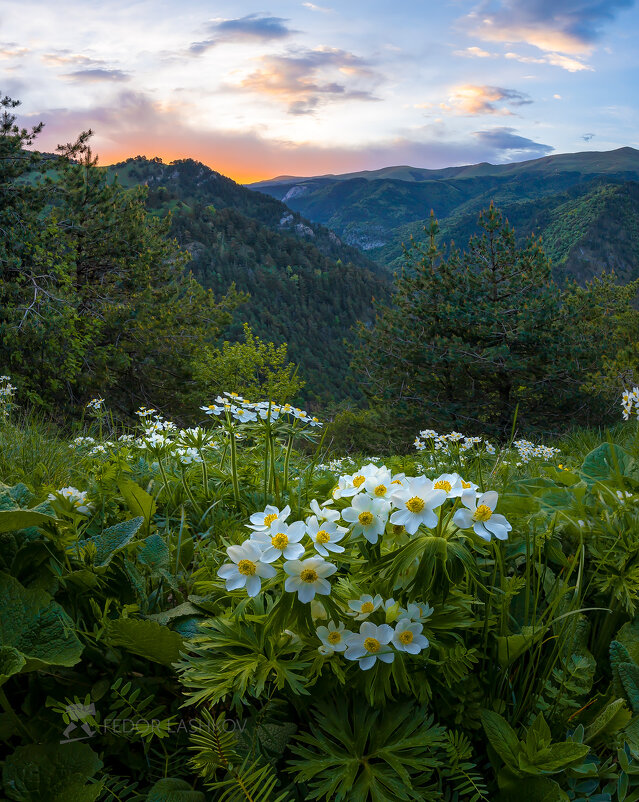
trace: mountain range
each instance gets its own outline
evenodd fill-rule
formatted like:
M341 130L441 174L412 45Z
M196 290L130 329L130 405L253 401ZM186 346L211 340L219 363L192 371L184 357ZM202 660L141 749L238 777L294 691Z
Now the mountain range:
M495 165L486 163L433 170L401 166L348 174L300 178L284 176L250 185L252 189L271 195L308 218L334 230L345 242L358 247L381 265L392 270L401 264L402 244L412 236L420 239L423 223L432 209L440 222L442 241L454 240L463 247L476 228L477 214L493 200L505 213L521 240L533 232L541 236L558 278L568 274L582 281L612 267L624 281L639 275L639 150L626 147L611 151L561 154L518 163Z

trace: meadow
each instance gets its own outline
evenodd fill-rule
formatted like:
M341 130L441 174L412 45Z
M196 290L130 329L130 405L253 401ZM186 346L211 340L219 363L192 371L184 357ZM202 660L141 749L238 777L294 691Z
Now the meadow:
M618 424L605 431L577 430L560 441L544 443L518 439L516 421L506 442L455 432L417 431L412 452L403 456L333 453L330 425L289 404L250 401L228 392L201 407L201 425L182 430L152 409L140 408L136 427L118 426L105 398L91 400L71 437L21 410L10 377L3 377L0 395L0 683L3 798L22 802L112 800L159 802L326 800L456 800L632 802L639 799L639 446L637 416L639 391L624 396Z

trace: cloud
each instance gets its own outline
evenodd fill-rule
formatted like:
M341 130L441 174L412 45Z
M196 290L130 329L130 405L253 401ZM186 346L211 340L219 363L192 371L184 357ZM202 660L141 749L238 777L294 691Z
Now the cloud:
M378 100L372 92L382 79L364 60L347 51L325 47L313 49L299 49L284 55L269 55L259 58L259 68L240 83L241 88L269 96L287 104L290 114L307 114L329 101L340 100Z
M102 164L109 164L137 154L160 156L166 161L182 158L194 158L239 181L248 182L283 174L304 176L375 169L386 166L406 164L433 168L489 161L498 162L543 155L553 149L518 135L511 127L476 132L469 137L459 137L441 124L429 124L404 136L384 139L372 144L347 147L267 139L259 131L241 130L219 131L190 127L185 109L159 104L140 92L122 91L111 105L103 105L84 110L53 109L38 115L22 115L19 123L29 126L43 118L46 125L37 145L40 149L53 151L60 142L73 141L80 131L90 128L96 132L92 145Z
M484 41L499 42L523 42L536 47L542 51L572 55L582 55L590 53L599 37L605 23L612 21L619 10L631 7L635 0L497 0L496 4L484 1L464 19L465 27Z
M19 46L13 42L7 43L0 43L0 59L5 60L24 57L30 52L28 48Z
M284 39L297 32L287 27L287 19L279 17L270 16L260 13L254 13L240 18L219 20L211 23L208 27L209 38L192 44L189 49L192 54L198 55L221 43L267 42Z
M468 84L455 87L449 98L449 104L439 104L443 110L466 115L483 115L487 114L510 115L514 112L504 106L521 106L532 102L529 96L516 90L493 86ZM504 104L501 106L495 105L499 103Z
M590 142L596 135L595 133L587 133L581 136L581 138L586 142Z
M78 70L70 73L62 74L61 77L78 82L120 82L129 80L130 76L122 70L116 69L93 68L89 69Z
M103 60L95 59L82 54L72 53L69 51L59 51L57 52L43 54L41 57L42 61L48 66L54 66L89 68L106 64Z
M463 50L456 50L453 54L457 56L465 57L484 58L495 57L497 54L489 52L479 47L475 46L471 46Z
M333 9L325 7L319 6L311 2L303 2L302 5L310 10L318 12L327 13L332 13Z
M523 63L546 64L560 67L570 72L574 72L586 70L592 71L592 67L578 59L558 53L550 53L539 57L523 56L514 52L506 52L505 58L519 61Z
M513 160L536 157L546 155L554 150L553 146L546 145L518 135L514 128L507 127L499 127L488 130L473 132L473 136L484 146L489 147L506 155L508 160Z

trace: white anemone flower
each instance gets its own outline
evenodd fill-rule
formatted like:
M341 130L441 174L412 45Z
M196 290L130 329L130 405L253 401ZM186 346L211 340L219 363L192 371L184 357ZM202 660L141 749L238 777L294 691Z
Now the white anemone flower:
M340 518L340 511L328 507L332 502L333 499L323 502L321 506L315 498L310 503L311 510L319 521L325 520L335 522Z
M234 407L232 410L233 417L240 422L252 422L257 420L258 414L250 409L243 407Z
M498 500L498 493L494 491L485 492L477 498L475 491L465 491L461 497L463 507L457 510L453 517L453 523L461 529L468 529L472 527L475 533L484 540L490 541L492 536L500 540L505 540L508 536L508 532L513 528L503 515L494 513Z
M326 645L320 645L322 646L318 647L318 652L323 656L328 657L332 656L335 652L333 648L325 646Z
M356 613L355 620L364 620L372 613L382 605L383 601L382 597L378 594L374 597L368 594L364 594L360 599L348 601L348 606Z
M348 638L346 651L344 655L348 660L357 660L361 669L366 670L371 669L378 659L385 663L393 663L394 655L389 645L393 636L393 629L385 623L379 626L367 621L361 625L359 634L353 634Z
M391 471L383 466L374 474L367 477L364 483L364 489L370 495L376 498L389 499L392 493L398 488L392 484L393 478Z
M336 626L332 619L327 626L321 626L317 628L316 633L325 648L338 652L342 652L346 650L347 646L347 640L353 633L349 631L345 630L345 625L341 622Z
M299 601L305 603L311 602L314 598L316 593L322 595L330 595L331 586L326 577L333 574L338 569L335 565L326 561L320 556L305 559L304 561L296 560L286 561L282 566L288 575L285 581L285 591L290 592L297 592Z
M337 525L333 522L324 521L320 523L316 516L310 516L306 521L306 530L312 541L316 551L324 557L328 557L330 552L339 553L344 552L345 548L337 543L348 533L346 528Z
M256 542L263 551L262 558L264 562L270 563L281 557L291 561L303 555L305 548L300 542L306 533L306 526L304 522L298 521L288 525L278 518L268 531L254 531L251 536L251 542Z
M378 472L378 467L371 463L350 475L344 475L339 478L338 485L333 491L333 498L335 499L352 497L364 490L364 484L367 478L374 476Z
M406 610L400 610L399 618L403 620L403 618L417 622L421 622L432 615L434 611L432 607L427 603L409 603Z
M342 518L352 525L352 532L355 536L362 534L372 544L377 543L380 535L384 532L391 504L383 499L372 498L366 494L361 494L353 498L352 506L342 510Z
M406 481L392 496L392 502L398 509L392 514L390 519L391 523L403 525L409 534L413 535L422 524L432 529L437 526L438 518L433 509L439 507L446 499L447 495L445 490L441 489L434 490L432 480L425 477L418 477Z
M261 591L261 578L269 579L276 575L275 568L262 560L262 552L258 545L250 541L246 541L242 544L227 547L227 553L232 561L221 566L217 574L226 581L226 589L230 591L245 587L249 596L254 597Z
M396 625L392 638L392 642L396 649L413 655L417 654L429 646L429 642L427 638L421 634L423 627L422 623L414 622L407 618L400 618Z
M87 491L81 491L74 487L70 486L56 491L48 496L48 501L54 501L61 497L69 503L73 508L74 512L87 516L90 515L93 505L88 499L88 495Z
M247 527L256 531L267 531L277 522L285 522L291 511L288 505L280 511L277 507L268 504L262 512L253 513L250 517L250 524L246 524Z
M456 498L460 497L464 489L464 484L466 484L468 490L471 486L470 483L464 483L460 475L456 473L446 473L439 476L433 480L433 490L444 490L448 498Z

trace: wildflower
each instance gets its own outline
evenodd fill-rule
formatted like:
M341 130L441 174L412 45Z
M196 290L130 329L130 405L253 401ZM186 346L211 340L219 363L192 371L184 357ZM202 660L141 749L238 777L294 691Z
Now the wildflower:
M423 627L421 623L414 622L407 618L400 618L396 625L392 638L392 643L398 651L403 651L413 655L417 654L429 646L429 642L427 638L421 634Z
M442 474L433 480L433 490L444 490L448 498L455 498L460 497L464 489L470 489L471 483L464 482L459 474L456 473Z
M356 613L355 620L364 620L372 613L380 607L383 603L383 599L379 594L374 597L365 593L359 600L352 600L348 602L348 606Z
M254 531L251 535L251 542L258 543L263 550L262 560L269 563L281 557L290 560L298 559L306 550L300 542L306 532L306 527L304 523L299 521L288 525L278 518L267 531Z
M87 403L85 408L90 411L98 412L101 410L104 403L104 399L100 397L95 397Z
M203 461L197 449L192 447L186 448L177 448L175 453L179 461L182 465L197 464L201 464Z
M358 660L361 670L370 670L378 659L385 663L392 663L394 659L394 654L389 647L393 634L392 628L385 623L379 626L367 621L361 625L359 634L354 633L348 637L345 657L350 660Z
M428 603L416 604L418 603L409 603L406 610L400 610L399 619L405 618L416 622L420 622L432 615L434 611L432 607L430 607Z
M335 650L330 647L324 646L326 645L320 645L322 646L318 647L318 652L323 656L328 657L332 656L335 652Z
M372 544L377 543L379 537L384 531L388 517L390 504L383 499L372 498L364 493L355 497L352 502L352 506L342 510L342 518L353 525L351 529L354 536L361 534Z
M447 495L444 489L433 489L433 482L425 477L420 477L410 480L392 495L392 503L399 509L390 516L391 523L405 526L407 532L412 535L416 532L420 525L424 524L429 528L436 528L439 519L433 510L438 507L446 500Z
M333 522L324 521L320 524L316 516L309 516L306 521L306 529L313 543L315 550L324 557L328 557L330 552L340 553L344 551L344 547L337 544L344 536L348 530L344 527L338 526Z
M341 476L338 481L338 485L333 492L333 498L336 499L354 496L364 490L364 484L367 478L376 474L378 470L377 466L370 463L351 475Z
M329 509L328 505L332 504L332 498L326 501L320 506L316 499L313 499L310 503L310 508L319 521L325 520L335 522L340 518L340 511L333 509Z
M75 512L87 516L91 513L93 506L87 499L88 493L85 491L81 491L74 487L68 486L49 494L48 501L54 501L63 499L69 503Z
M262 551L258 545L250 541L246 541L240 545L229 546L226 550L228 555L232 561L221 566L217 574L226 581L226 590L231 591L245 587L249 596L254 597L261 591L261 578L267 579L276 576L276 570L273 566L262 560Z
M335 565L326 561L320 556L305 559L304 561L296 560L286 561L282 566L288 575L285 581L285 591L290 592L297 592L299 601L307 603L313 600L316 593L320 595L330 595L330 584L326 578L334 573L338 569Z
M264 511L252 514L250 517L250 523L245 526L256 531L267 531L277 521L285 522L291 511L288 505L280 511L277 507L271 505L267 505Z
M330 649L336 652L341 652L346 650L347 646L346 639L354 633L345 630L345 626L341 621L337 627L332 619L327 626L321 626L317 628L316 633L325 648Z
M474 532L484 540L489 541L493 535L500 540L505 540L512 527L503 515L493 513L498 501L498 493L494 491L487 491L477 498L474 492L464 492L461 497L463 507L457 510L453 517L453 523L462 529L473 528Z
M258 413L249 410L245 408L239 407L233 407L232 410L233 417L241 423L256 421L258 416Z

